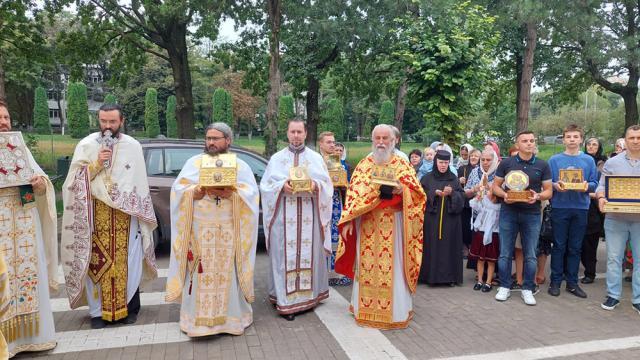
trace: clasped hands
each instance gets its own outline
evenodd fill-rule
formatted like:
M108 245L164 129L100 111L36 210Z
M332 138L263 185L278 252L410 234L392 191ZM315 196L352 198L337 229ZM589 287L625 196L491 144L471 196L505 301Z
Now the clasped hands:
M446 186L442 189L444 190L436 190L435 192L436 196L444 197L449 196L452 192L453 190L451 186Z

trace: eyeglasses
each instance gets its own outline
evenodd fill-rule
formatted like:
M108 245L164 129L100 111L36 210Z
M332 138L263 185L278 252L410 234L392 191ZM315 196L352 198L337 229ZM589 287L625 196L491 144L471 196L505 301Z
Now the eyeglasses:
M226 138L223 136L219 137L206 137L206 141L212 142L224 139Z

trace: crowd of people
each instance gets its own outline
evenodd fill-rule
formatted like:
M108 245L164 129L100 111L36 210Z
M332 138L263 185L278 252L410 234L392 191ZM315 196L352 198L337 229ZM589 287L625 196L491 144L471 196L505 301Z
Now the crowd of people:
M406 328L413 317L412 297L419 284L453 286L463 284L463 260L477 274L472 289L486 294L497 288L495 300L506 301L517 290L527 305L536 305L535 295L546 281L545 266L551 256L548 294L559 297L563 280L568 293L584 299L588 296L579 284L594 283L598 245L603 235L607 242L606 297L600 307L612 311L620 302L625 259L634 257L632 305L640 313L640 218L638 214L602 213L607 203L606 175L640 176L640 126L630 126L608 160L597 137L584 141L583 129L571 124L562 131L565 150L546 161L537 156L536 138L531 131L521 131L504 159L496 142L488 141L480 148L463 144L456 159L449 145L436 141L423 151L416 149L406 155L397 148L401 133L391 125L377 125L371 133L371 152L352 169L345 160L347 150L330 131L318 135L318 152L306 146L307 128L303 119L290 119L287 129L288 145L271 157L259 184L248 165L229 151L233 138L232 128L221 122L206 127L204 152L187 160L171 189L171 249L165 301L180 304L180 327L190 338L225 333L240 335L253 322L254 278L260 206L269 261L267 296L279 315L292 322L299 313L313 308L330 295L329 286L353 285L349 309L358 325L384 329ZM90 326L96 330L115 323L134 324L140 310L140 286L157 277L152 233L157 226L141 146L136 140L122 132L125 117L119 105L103 105L98 112L100 130L78 142L62 192L64 206L60 252L66 292L72 309L88 304ZM24 351L48 350L56 346L53 318L49 301L49 288L57 289L58 247L54 188L18 135L12 132L8 106L0 101L0 146L13 163L0 168L0 202L3 210L0 225L0 359ZM585 270L581 280L578 273L581 261ZM21 183L8 170L28 180Z

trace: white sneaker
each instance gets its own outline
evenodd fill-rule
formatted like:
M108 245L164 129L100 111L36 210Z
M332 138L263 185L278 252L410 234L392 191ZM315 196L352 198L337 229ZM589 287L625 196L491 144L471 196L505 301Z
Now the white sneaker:
M511 295L511 290L505 287L499 287L498 291L495 297L496 300L499 301L506 301Z
M534 296L531 290L523 290L521 294L521 298L522 298L525 304L532 306L536 305L536 301Z

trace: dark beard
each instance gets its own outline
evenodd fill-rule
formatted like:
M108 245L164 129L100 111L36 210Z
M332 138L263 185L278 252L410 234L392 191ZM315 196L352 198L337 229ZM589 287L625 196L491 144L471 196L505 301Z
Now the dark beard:
M222 150L218 151L213 150L209 150L209 149L205 144L204 151L205 153L209 155L214 156L221 154L227 153L227 149Z
M108 130L112 132L111 138L118 138L120 132L120 128L118 128L114 130L110 129L105 129L101 131L101 135L104 137L105 132Z

